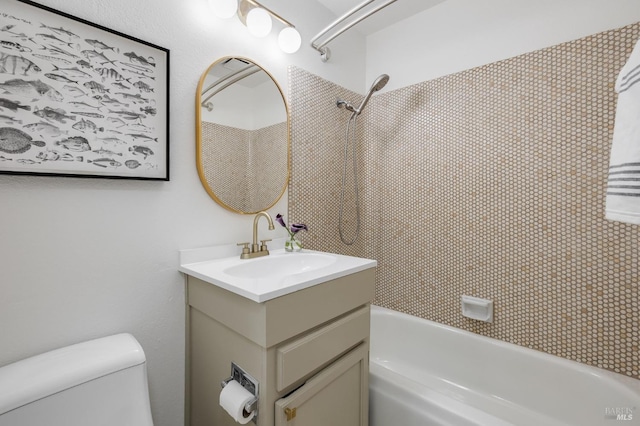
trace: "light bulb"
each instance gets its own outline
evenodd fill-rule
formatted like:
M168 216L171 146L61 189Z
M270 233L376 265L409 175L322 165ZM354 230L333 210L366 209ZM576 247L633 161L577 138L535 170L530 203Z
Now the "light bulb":
M237 0L208 0L209 6L212 11L217 17L222 19L226 19L230 18L236 14L238 6Z
M292 53L297 52L301 45L301 37L299 33L295 28L291 27L285 27L279 34L278 38L278 42L280 47L283 52L288 53Z
M272 25L272 21L270 16L268 12L261 8L257 7L250 11L247 15L246 20L246 24L249 31L253 36L258 37L264 37L270 33Z

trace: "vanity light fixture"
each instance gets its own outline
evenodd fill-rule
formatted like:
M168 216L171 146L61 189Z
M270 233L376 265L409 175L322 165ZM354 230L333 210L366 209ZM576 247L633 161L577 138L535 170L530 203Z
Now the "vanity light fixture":
M209 0L209 5L215 15L223 19L229 18L236 14L240 20L247 28L250 33L257 37L265 37L272 31L272 18L274 18L285 26L280 32L278 38L278 43L282 51L286 53L293 53L300 49L301 43L301 37L295 26L271 10L255 0Z
M301 44L301 37L298 31L293 27L286 27L280 31L278 38L278 42L281 49L286 53L294 53L300 48Z
M230 18L236 14L238 9L238 4L237 0L208 0L209 7L217 17L222 19L226 19Z
M264 9L259 7L255 7L250 10L247 15L245 23L249 32L254 36L260 38L267 36L271 32L272 26L272 22L271 17L268 12Z

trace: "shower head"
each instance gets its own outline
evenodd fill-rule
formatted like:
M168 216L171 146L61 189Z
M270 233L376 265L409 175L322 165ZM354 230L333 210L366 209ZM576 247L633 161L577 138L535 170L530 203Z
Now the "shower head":
M360 114L366 105L373 93L373 92L381 90L389 81L389 76L386 74L382 74L375 80L368 92L365 96L360 105L355 112L358 114Z
M377 91L381 90L388 82L390 78L387 74L381 74L374 82L370 90Z
M358 108L354 108L350 103L341 99L336 99L336 103L337 107L345 109L353 113L352 117L356 116L360 114L374 92L381 90L389 81L389 76L386 74L382 74L375 80L368 92L365 96Z

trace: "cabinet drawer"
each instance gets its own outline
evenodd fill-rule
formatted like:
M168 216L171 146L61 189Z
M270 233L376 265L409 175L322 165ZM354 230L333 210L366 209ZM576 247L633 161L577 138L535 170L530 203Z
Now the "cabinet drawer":
M346 316L277 349L277 355L276 360L277 364L276 379L277 390L281 391L301 378L333 360L340 355L369 337L370 309L368 305Z

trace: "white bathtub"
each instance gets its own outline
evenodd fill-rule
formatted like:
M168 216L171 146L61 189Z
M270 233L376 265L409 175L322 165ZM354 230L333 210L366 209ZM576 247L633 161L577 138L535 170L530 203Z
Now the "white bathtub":
M539 426L640 425L640 381L621 375L529 349L372 305L370 372L370 426L419 426L442 425L460 426L473 425L500 426L504 425Z

